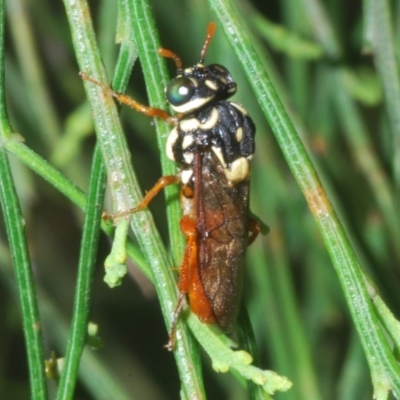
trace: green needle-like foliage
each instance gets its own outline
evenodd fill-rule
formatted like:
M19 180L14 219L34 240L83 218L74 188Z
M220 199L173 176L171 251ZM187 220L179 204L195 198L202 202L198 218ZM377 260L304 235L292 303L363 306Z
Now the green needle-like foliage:
M0 296L2 303L0 334L0 399L12 399L194 399L375 399L400 398L399 336L400 194L400 102L398 57L400 49L400 5L386 0L366 0L361 4L339 0L312 0L271 2L234 0L135 0L101 1L0 0L0 200L3 219L0 230ZM148 209L113 221L102 219L103 210L113 213L135 207L161 175L174 175L178 167L166 158L165 145L171 125L116 104L105 89L78 77L80 72L142 103L170 111L163 92L176 67L157 53L161 46L179 54L185 67L197 63L209 21L218 25L204 62L226 65L239 85L234 101L242 103L256 123L256 152L252 163L251 210L269 229L247 249L243 299L237 328L230 337L202 323L185 306L176 330L176 345L172 354L164 349L178 294L177 279L185 244L180 225L179 185L168 187L152 201Z

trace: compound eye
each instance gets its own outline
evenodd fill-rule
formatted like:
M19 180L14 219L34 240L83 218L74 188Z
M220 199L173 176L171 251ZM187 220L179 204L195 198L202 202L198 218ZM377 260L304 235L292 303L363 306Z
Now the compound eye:
M169 103L174 106L178 106L182 105L186 103L191 99L194 94L195 90L195 85L192 80L184 77L179 77L170 81L167 87L166 92L166 96Z

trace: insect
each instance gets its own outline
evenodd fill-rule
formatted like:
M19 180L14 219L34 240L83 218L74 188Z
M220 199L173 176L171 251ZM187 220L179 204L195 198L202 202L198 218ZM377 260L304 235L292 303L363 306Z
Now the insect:
M228 70L220 64L204 65L205 54L217 27L213 22L208 25L207 34L198 63L188 68L183 68L181 60L177 55L166 49L158 50L162 56L173 59L177 68L176 77L170 81L165 90L167 101L178 115L172 116L160 109L144 106L125 95L117 93L82 73L82 78L102 87L119 101L151 117L159 117L174 125L167 140L166 155L179 165L178 175L161 177L138 206L122 214L128 214L144 209L155 195L167 185L179 183L181 187L180 196L183 215L179 224L187 242L180 270L179 289L180 295L174 314L167 349L173 350L175 329L183 304L184 297L188 296L191 310L206 324L216 323L226 332L231 331L237 316L242 284L244 257L248 244L254 240L260 231L260 224L250 217L249 204L249 182L254 145L255 125L241 105L226 100L236 92L237 86Z

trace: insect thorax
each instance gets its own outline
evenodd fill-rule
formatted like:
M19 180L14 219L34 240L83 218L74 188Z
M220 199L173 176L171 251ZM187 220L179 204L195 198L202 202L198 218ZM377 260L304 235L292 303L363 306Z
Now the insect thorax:
M248 178L250 173L250 163L254 150L254 140L255 128L254 124L244 108L237 104L226 100L236 92L236 84L228 70L223 66L216 64L205 66L200 63L192 67L179 71L177 77L170 81L166 89L166 96L171 106L176 112L181 114L178 124L171 132L167 141L167 156L180 165L182 172L182 180L184 184L189 184L193 178L193 164L196 154L200 153L203 157L209 157L214 153L223 168L224 173L229 182L233 185Z

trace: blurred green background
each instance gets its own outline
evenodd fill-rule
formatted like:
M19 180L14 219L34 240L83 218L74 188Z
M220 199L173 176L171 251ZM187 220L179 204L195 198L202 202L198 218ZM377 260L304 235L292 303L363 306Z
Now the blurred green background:
M364 39L365 19L360 1L327 0L321 2L340 49L327 48L318 30L324 21L308 14L313 10L307 1L282 0L273 2L239 0L234 2L275 85L290 114L365 270L375 283L385 301L395 315L400 312L399 281L399 222L393 161L398 148L384 107L381 84L368 43ZM257 125L257 147L253 165L251 209L272 229L268 236L260 236L248 250L244 296L255 333L262 367L286 376L295 384L290 392L275 396L280 399L372 399L372 386L368 367L331 260L301 191L291 174L247 81L221 29L216 32L205 62L224 64L238 82L238 92L233 99L245 106ZM87 102L75 57L68 22L62 2L46 0L8 0L6 4L6 83L8 111L14 130L23 137L26 145L51 163L86 193L95 140L90 108ZM78 381L74 399L101 399L93 388L103 376L109 377L129 399L175 399L179 397L180 383L173 356L163 348L168 336L153 285L132 263L128 264L129 274L120 286L111 290L103 281L103 263L110 250L110 240L102 235L100 242L90 319L98 325L103 346L96 350L86 349L84 359L87 375ZM58 357L63 357L72 309L83 217L82 212L48 183L14 158L10 158L24 218L42 320L46 358L54 351ZM25 347L5 231L0 225L0 303L0 399L29 399L29 386ZM163 46L179 54L186 66L197 62L208 22L215 19L207 3L199 0L153 0L151 4ZM134 166L143 190L150 189L162 173L152 120L122 106L121 113ZM89 1L103 61L111 80L119 47L116 41L117 1ZM246 386L229 374L218 374L212 370L208 356L203 358L206 391L211 399L247 399ZM136 61L127 92L144 104L148 104L140 63ZM164 241L168 245L164 197L159 195L150 206ZM393 1L391 13L395 48L398 57L400 6ZM50 398L55 396L56 384L49 382ZM172 75L175 67L168 62Z

